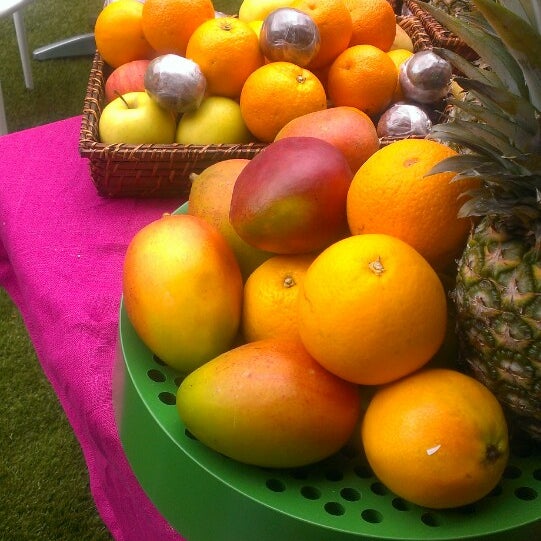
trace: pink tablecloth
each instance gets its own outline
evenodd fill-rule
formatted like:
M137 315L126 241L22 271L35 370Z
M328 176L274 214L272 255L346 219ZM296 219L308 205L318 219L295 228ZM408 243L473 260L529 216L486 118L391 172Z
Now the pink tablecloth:
M0 137L0 282L20 309L44 372L58 396L82 448L89 471L91 490L101 517L117 541L170 541L181 539L159 514L140 488L125 458L115 424L112 400L112 374L117 336L118 310L121 291L121 268L127 243L142 226L160 216L162 212L173 210L182 202L173 200L110 200L99 197L90 179L88 161L79 157L77 147L81 118L74 118Z

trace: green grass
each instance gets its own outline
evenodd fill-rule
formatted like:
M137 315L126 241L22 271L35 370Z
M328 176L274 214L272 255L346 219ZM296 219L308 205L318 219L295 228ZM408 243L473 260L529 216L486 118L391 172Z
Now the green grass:
M9 132L80 114L85 93L92 59L88 57L49 60L45 61L32 61L34 89L29 91L25 86L12 17L0 18L0 80L3 92ZM23 12L30 50L83 33L92 32L95 20L103 0L39 0L26 7Z
M43 373L20 315L4 290L0 290L0 541L110 541L111 537L98 515L89 490L87 469L78 443L53 390ZM34 90L26 90L24 82L12 17L0 18L0 74L9 132L16 131L81 114L92 57L32 61ZM104 0L38 0L23 11L30 50L60 40L91 31ZM236 0L217 0L214 5L220 11L235 12L240 2Z
M35 89L31 90L25 88L13 22L11 17L0 18L0 80L3 92L9 132L15 131L80 114L87 86L92 59L88 57L49 60L32 62ZM25 8L24 13L25 23L30 50L83 33L92 32L97 15L104 4L103 0L38 0ZM233 14L237 11L241 0L215 0L214 5L217 10Z
M81 450L54 392L42 371L20 315L4 290L0 288L0 538L4 541L103 541L112 539L96 510L88 485L88 474ZM9 131L15 131L80 114L92 59L88 57L32 62L35 90L25 89L12 17L0 18L0 73ZM40 0L23 10L30 50L81 33L91 32L103 0Z
M87 470L78 444L51 386L44 376L19 314L3 290L0 290L0 397L0 445L0 539L7 541L41 541L64 540L93 541L110 540L111 537L97 513L89 491Z

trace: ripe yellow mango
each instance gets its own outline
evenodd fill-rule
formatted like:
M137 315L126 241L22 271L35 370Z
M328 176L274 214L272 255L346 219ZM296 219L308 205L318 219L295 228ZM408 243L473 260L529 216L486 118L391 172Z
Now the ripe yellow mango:
M194 216L166 214L143 228L134 237L127 248L123 268L123 300L128 317L139 336L149 349L168 365L183 372L189 372L232 346L239 328L243 291L242 276L233 252L217 228L200 218Z
M188 430L201 442L214 450L241 462L264 467L296 467L316 462L334 454L347 443L357 423L360 412L360 400L357 386L328 372L311 357L299 341L276 339L272 338L248 343L230 350L205 364L188 375L179 386L176 403L179 416Z
M274 254L261 250L244 241L237 233L229 221L230 204L235 181L242 169L249 163L249 159L229 159L218 162L207 167L199 174L194 173L190 174L191 186L188 202L188 213L199 217L216 226L233 250L242 273L244 280L262 263Z

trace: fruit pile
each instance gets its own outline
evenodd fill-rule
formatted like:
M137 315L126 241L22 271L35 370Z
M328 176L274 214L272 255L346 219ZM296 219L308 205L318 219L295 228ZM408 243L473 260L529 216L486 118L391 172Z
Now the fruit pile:
M315 134L311 136L289 136L270 143L251 160L229 159L210 166L198 175L194 174L186 211L163 216L139 230L128 246L123 267L123 299L127 314L138 335L151 351L183 377L177 392L176 408L184 425L201 443L233 459L264 467L295 467L318 462L348 445L365 455L375 474L396 494L411 502L434 508L456 507L481 499L497 485L508 459L507 425L498 401L483 385L455 369L454 331L446 296L445 271L464 247L470 226L469 220L457 218L458 194L476 185L470 178L450 183L453 172L428 174L443 158L456 154L448 146L426 139L402 139L376 150L353 172L348 161L348 150Z
M211 0L116 0L106 5L97 18L95 29L97 50L111 70L105 84L105 102L99 121L99 136L102 143L213 144L242 144L253 142L272 143L286 125L302 116L339 107L352 107L367 117L379 137L426 135L432 123L430 115L450 87L451 68L448 62L430 51L414 52L412 40L398 24L391 4L386 0L243 0L235 17L216 11Z

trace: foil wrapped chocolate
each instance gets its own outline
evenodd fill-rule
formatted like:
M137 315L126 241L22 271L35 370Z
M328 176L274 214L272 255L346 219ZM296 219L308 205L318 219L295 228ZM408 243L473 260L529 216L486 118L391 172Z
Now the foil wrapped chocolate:
M191 60L175 54L166 54L153 59L148 66L144 78L144 84L147 92L160 106L178 113L192 111L198 108L205 94L207 83L205 77L197 63Z
M426 112L419 106L403 102L397 102L387 109L381 116L378 121L376 128L379 137L391 137L426 136L430 131L432 127L432 122Z
M452 73L452 67L449 62L430 50L424 50L415 53L402 64L399 73L399 80L403 94L407 99L426 104L435 103L445 97L449 91Z
M260 47L265 57L271 61L287 61L302 67L306 67L319 51L320 45L320 35L319 30L313 19L307 14L293 8L284 7L272 11L264 20L260 32Z

